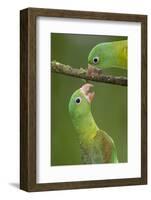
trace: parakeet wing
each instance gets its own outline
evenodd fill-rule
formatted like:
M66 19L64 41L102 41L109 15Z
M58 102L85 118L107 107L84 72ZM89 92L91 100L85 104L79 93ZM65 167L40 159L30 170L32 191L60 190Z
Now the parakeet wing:
M98 163L113 163L118 162L117 158L117 154L115 145L112 139L105 131L99 130L98 129L96 136L94 137L93 148L93 153L95 160L96 158L95 162Z
M103 163L116 163L118 162L116 148L114 142L110 136L104 131L102 130L98 130L96 135L94 139L94 146L95 148L100 145L99 144L100 142L101 150L103 159Z
M84 164L88 164L92 163L96 164L105 163L116 163L118 162L116 148L114 143L111 137L105 132L101 130L98 130L96 135L90 143L86 145L81 145L81 149L80 147L81 153L81 159Z

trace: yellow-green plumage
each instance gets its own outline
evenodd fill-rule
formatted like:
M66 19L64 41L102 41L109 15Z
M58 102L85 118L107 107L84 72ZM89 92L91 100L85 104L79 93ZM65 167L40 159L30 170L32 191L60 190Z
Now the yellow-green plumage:
M69 111L74 127L76 130L78 137L80 145L81 159L81 164L103 163L114 163L118 162L116 148L114 143L111 137L104 131L99 129L92 115L91 110L91 105L92 95L93 97L92 92L89 91L86 86L91 85L89 84L85 84L85 85L76 91L75 91L71 97L69 104ZM86 92L84 94L81 89L82 88L86 88Z
M90 52L88 58L88 64L102 69L107 68L118 68L127 69L128 67L128 62L127 64L128 56L128 42L127 40L124 40L120 41L115 41L111 42L101 43L95 46Z

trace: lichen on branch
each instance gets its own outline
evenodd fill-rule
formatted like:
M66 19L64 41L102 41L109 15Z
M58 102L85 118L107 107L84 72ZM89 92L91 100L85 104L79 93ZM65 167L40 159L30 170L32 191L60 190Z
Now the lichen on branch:
M51 71L55 73L58 73L63 74L69 76L70 76L87 80L91 81L107 83L112 84L124 86L127 86L127 77L120 76L104 75L105 74L95 72L95 75L90 75L87 70L88 69L80 68L74 68L68 65L63 64L56 61L52 61L51 64Z

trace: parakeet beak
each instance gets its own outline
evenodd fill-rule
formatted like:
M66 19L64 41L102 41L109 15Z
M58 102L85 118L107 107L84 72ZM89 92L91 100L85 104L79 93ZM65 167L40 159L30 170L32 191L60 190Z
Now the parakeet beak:
M95 92L92 92L91 89L93 86L92 84L88 83L87 83L83 85L80 89L82 93L83 93L85 97L88 101L90 103L91 103L95 95Z
M88 65L88 71L87 72L90 77L93 73L95 67L93 65L89 64Z
M102 72L101 65L99 68L90 64L88 64L88 68L87 72L88 76L93 76L91 77L95 76L98 76L102 74Z

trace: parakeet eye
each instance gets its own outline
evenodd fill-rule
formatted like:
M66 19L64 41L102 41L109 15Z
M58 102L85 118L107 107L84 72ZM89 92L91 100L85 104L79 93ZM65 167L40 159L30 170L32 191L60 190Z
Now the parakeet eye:
M79 104L80 104L82 99L80 98L82 97L77 97L75 100L76 103Z
M99 57L94 57L93 59L93 63L96 64L99 62Z

